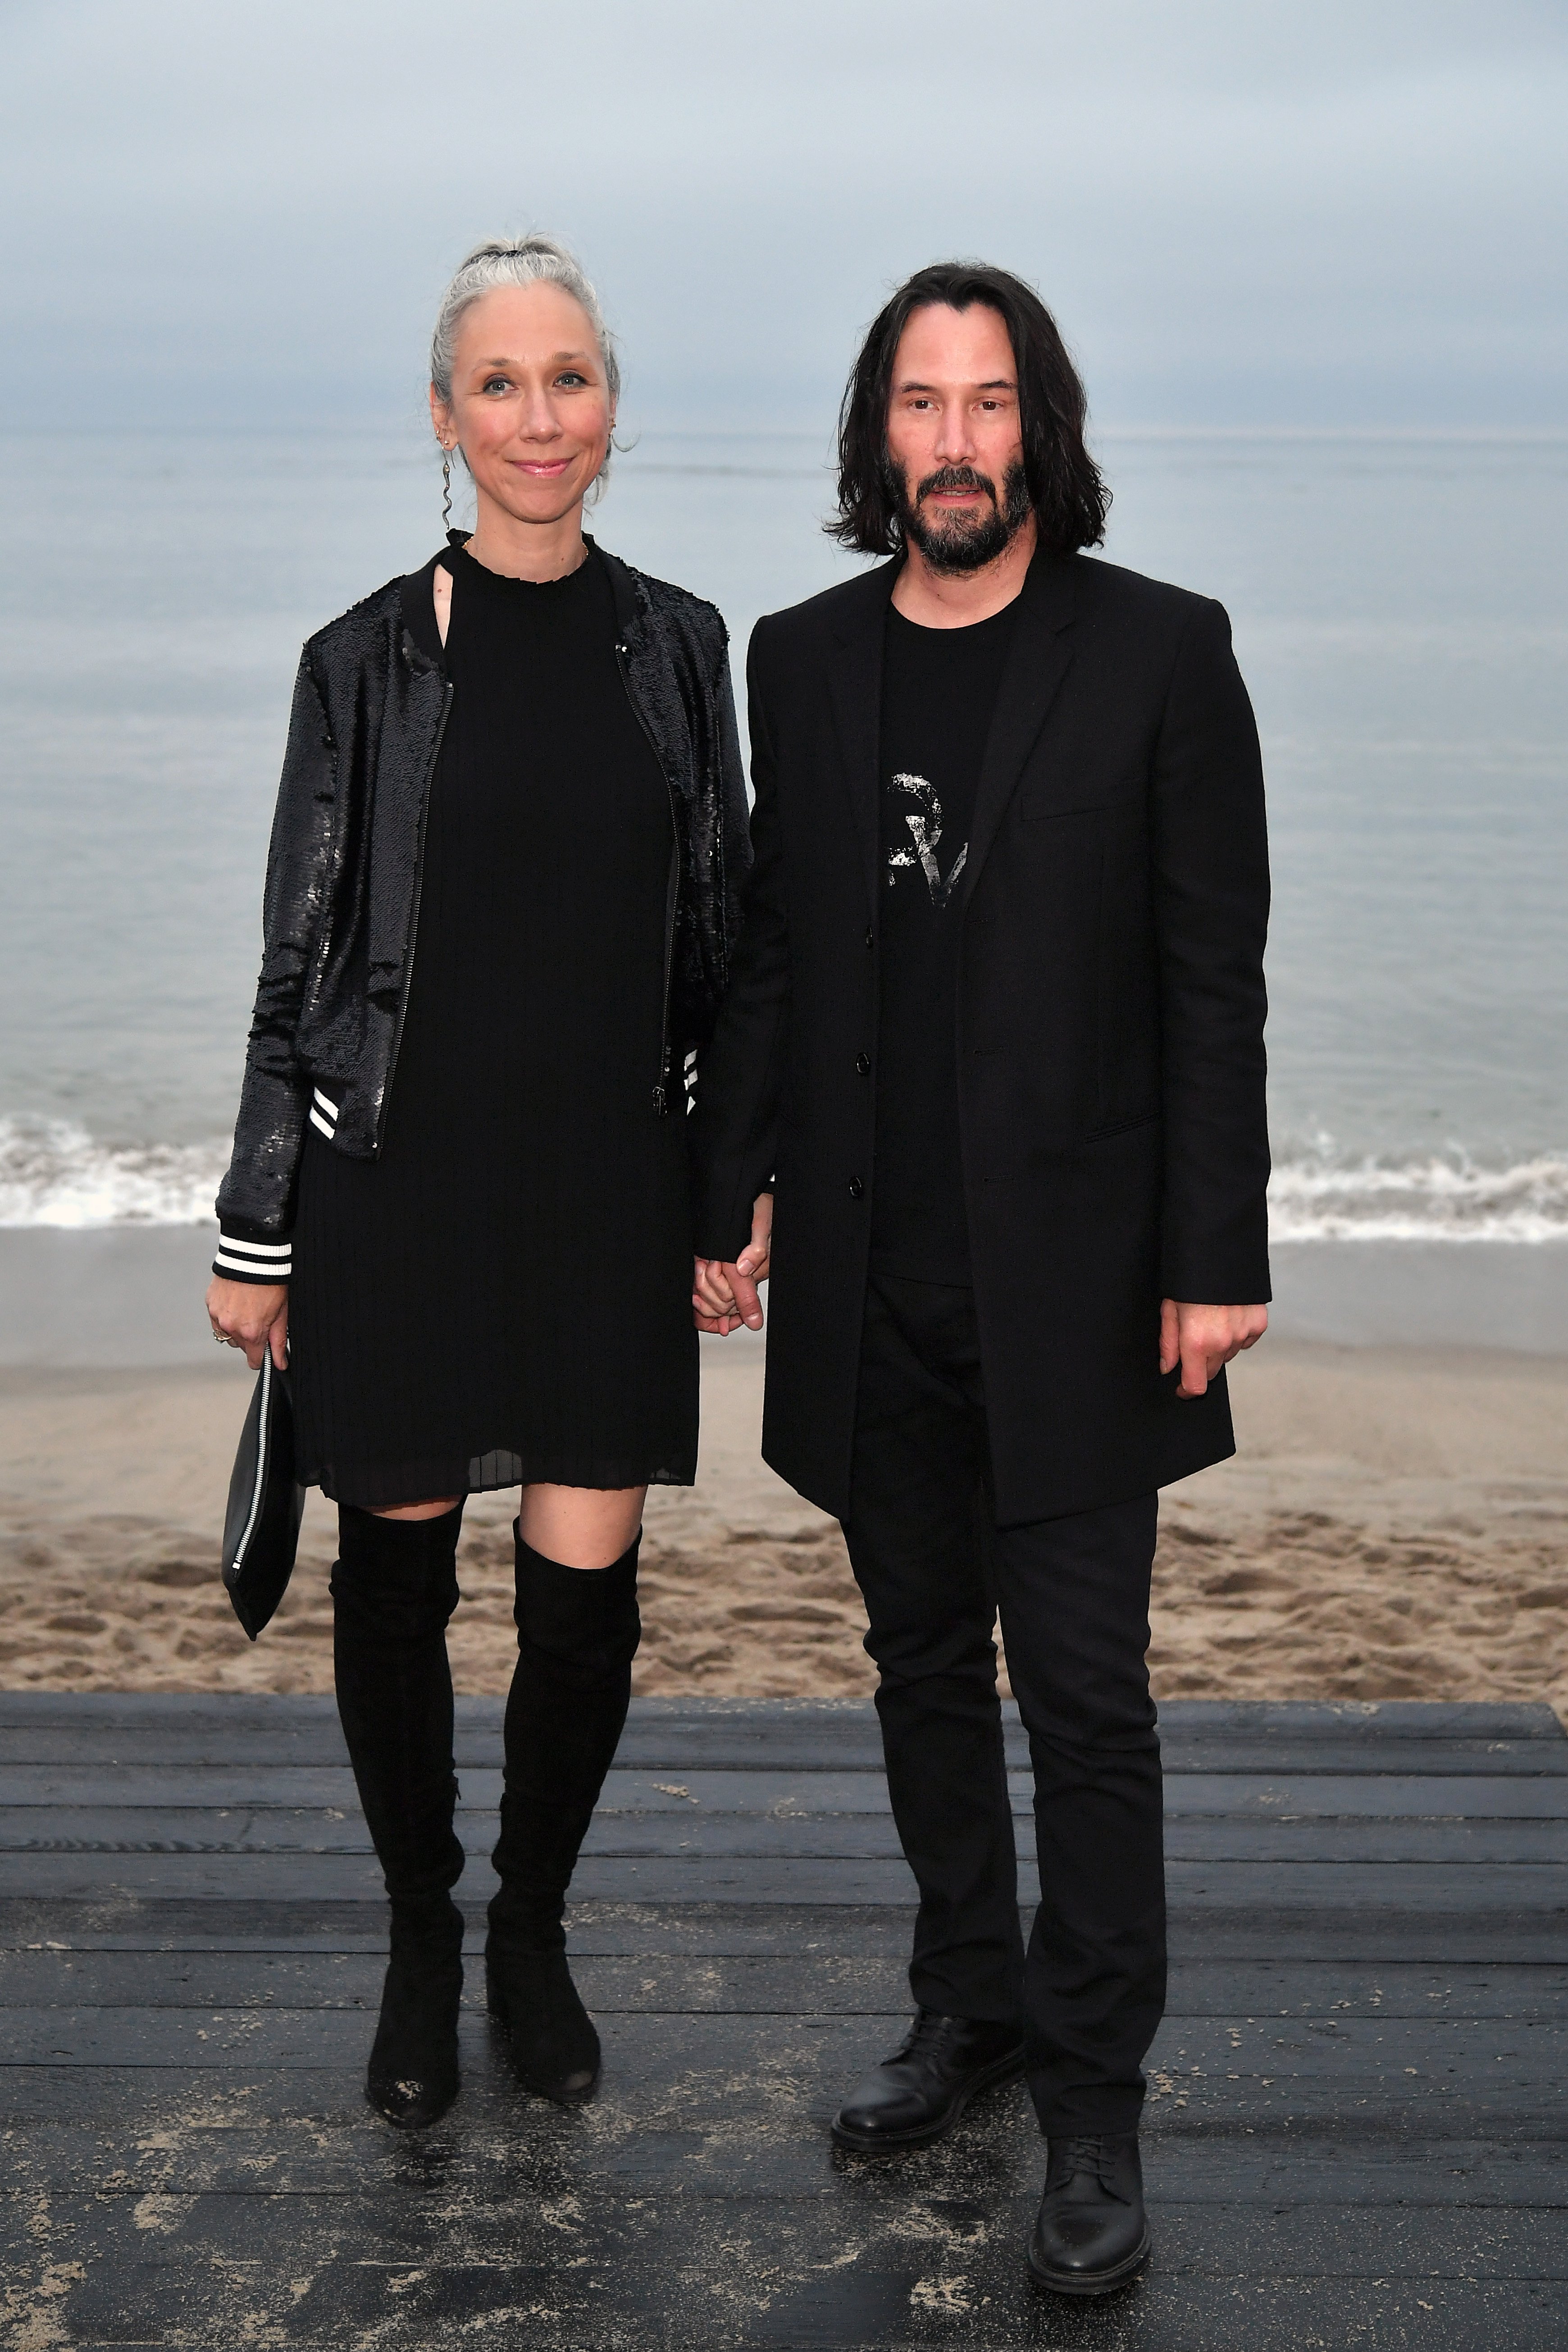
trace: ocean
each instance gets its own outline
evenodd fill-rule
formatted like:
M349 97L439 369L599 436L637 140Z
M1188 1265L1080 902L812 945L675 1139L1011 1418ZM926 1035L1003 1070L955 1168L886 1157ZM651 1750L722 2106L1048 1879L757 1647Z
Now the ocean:
M1524 1249L1568 1241L1568 436L1106 432L1097 445L1116 496L1106 558L1220 597L1257 706L1269 779L1276 903L1270 958L1274 1235L1284 1245L1377 1242ZM4 855L0 873L0 1226L66 1229L202 1223L226 1158L258 955L261 868L298 645L308 631L438 543L439 483L414 416L404 433L205 436L101 434L6 440L0 474ZM821 431L703 436L647 430L622 457L593 527L606 546L715 600L731 624L738 671L754 617L827 585L849 567L819 530L830 494L829 444Z

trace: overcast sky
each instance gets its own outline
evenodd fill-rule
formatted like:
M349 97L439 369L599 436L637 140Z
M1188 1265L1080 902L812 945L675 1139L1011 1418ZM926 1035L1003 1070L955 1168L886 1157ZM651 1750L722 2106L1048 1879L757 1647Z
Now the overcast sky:
M0 419L14 428L382 424L417 417L430 319L442 281L472 240L499 229L550 228L579 249L624 343L632 425L817 428L836 400L857 334L900 275L934 257L977 252L1031 278L1058 314L1103 424L1553 425L1568 421L1568 10L1560 0L0 0L0 314L7 353Z

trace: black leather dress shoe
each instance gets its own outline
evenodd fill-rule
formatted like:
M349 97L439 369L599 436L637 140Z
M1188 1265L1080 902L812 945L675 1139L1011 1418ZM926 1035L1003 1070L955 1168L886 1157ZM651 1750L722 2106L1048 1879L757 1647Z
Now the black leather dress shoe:
M854 2090L833 2121L832 2136L839 2146L863 2153L917 2145L942 2137L974 2095L1019 2074L1023 2064L1023 2047L1017 2028L1010 2024L960 2019L921 2009L900 2046Z
M1057 2293L1086 2296L1109 2293L1130 2280L1148 2258L1151 2242L1144 2205L1137 2135L1049 2138L1045 2191L1028 2250L1029 2271L1037 2284Z

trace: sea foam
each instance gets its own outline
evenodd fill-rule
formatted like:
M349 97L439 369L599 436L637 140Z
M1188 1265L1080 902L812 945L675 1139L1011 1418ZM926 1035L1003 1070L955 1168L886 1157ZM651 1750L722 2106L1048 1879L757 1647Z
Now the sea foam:
M1269 1187L1270 1236L1277 1242L1350 1241L1542 1244L1568 1238L1568 1154L1545 1153L1507 1164L1489 1164L1459 1150L1421 1157L1387 1155L1352 1159L1324 1145L1299 1156L1281 1156Z
M212 1219L214 1197L230 1155L225 1139L184 1145L113 1145L100 1142L77 1123L56 1119L0 1118L0 1226L71 1228L200 1223Z
M1488 1164L1458 1150L1436 1155L1353 1157L1321 1139L1309 1149L1280 1155L1270 1188L1270 1231L1277 1242L1348 1241L1542 1244L1568 1239L1568 1154L1545 1153L1508 1164ZM55 1119L0 1118L0 1226L71 1228L206 1223L230 1150L226 1139L181 1145L104 1144L77 1123Z

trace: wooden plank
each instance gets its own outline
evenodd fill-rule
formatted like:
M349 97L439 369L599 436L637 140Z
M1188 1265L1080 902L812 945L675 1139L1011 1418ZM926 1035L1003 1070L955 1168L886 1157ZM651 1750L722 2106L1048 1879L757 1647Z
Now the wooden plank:
M1544 1705L1392 1703L1381 1706L1187 1702L1169 1702L1161 1714L1167 1759L1179 1769L1268 1771L1366 1770L1370 1753L1398 1743L1403 1769L1568 1771L1568 1736ZM344 1754L331 1699L230 1694L65 1694L28 1691L0 1695L0 1756L20 1762L185 1760L221 1768L245 1761L342 1766ZM636 1700L620 1759L626 1769L875 1769L881 1756L874 1710L863 1701L661 1701ZM491 1698L458 1702L460 1760L476 1768L493 1763L499 1751L502 1701ZM1014 1707L1003 1710L1013 1762L1021 1769L1028 1759Z
M1568 1776L1415 1775L1394 1771L1310 1776L1297 1780L1263 1775L1178 1774L1167 1770L1164 1781L1166 1821L1247 1815L1279 1820L1332 1819L1511 1821L1568 1819Z
M1568 1746L1542 1739L1506 1741L1405 1738L1389 1744L1393 1755L1368 1741L1294 1741L1283 1734L1258 1741L1162 1743L1166 1769L1195 1773L1246 1773L1301 1780L1319 1775L1362 1775L1397 1759L1398 1769L1413 1775L1449 1777L1560 1777L1568 1771Z
M68 1948L309 1952L385 1952L385 1901L291 1897L284 1904L246 1897L155 1901L134 1893L91 1900L18 1898L0 1906L0 1948ZM908 1955L914 1905L821 1906L627 1903L574 1898L570 1913L572 1949L629 1958L650 1948L695 1957L715 1953L782 1957L802 1952ZM455 1891L468 1916L470 1938L484 1932L484 1899L465 1879Z
M471 2260L503 2264L510 2251L522 2262L537 2258L565 2221L584 2225L565 2231L575 2251L615 2230L615 2207L590 2189L583 2214L542 2213L521 2181L493 2206L455 2216L412 2181L323 2198L318 2212L296 2210L304 2246L323 2225L344 2243L358 2236L368 2262L395 2267L439 2259L464 2242ZM1161 2210L1163 2273L1168 2280L1199 2270L1219 2277L1355 2276L1352 2235L1361 2224L1361 2210L1347 2199L1303 2214L1244 2208L1232 2217L1175 2199ZM1366 2214L1363 2276L1563 2279L1568 2245L1568 2213L1502 2214L1444 2210L1441 2242L1434 2244L1426 2215L1381 2209ZM288 2228L289 2205L268 2182L246 2190L169 2192L163 2211L136 2220L132 2190L117 2188L58 2213L60 2229L88 2231L100 2220L110 2237L122 2227L127 2255L142 2253L131 2232L153 2231L173 2260L193 2244L229 2242L243 2261L243 2241L264 2245ZM816 2203L827 2232L852 2229L855 2210L869 2233L930 2216L909 2181L862 2168L834 2200L773 2198L760 2189L734 2197L731 2222L795 2234L810 2227L805 2204ZM1033 2212L1023 2181L1003 2185L998 2199L1004 2249L1016 2257ZM700 2218L689 2212L680 2217L689 2228Z
M1489 1739L1536 1738L1568 1743L1568 1734L1547 1702L1166 1700L1160 1710L1163 1727L1209 1737L1254 1737L1284 1728L1295 1738L1458 1737ZM329 1696L251 1693L68 1693L30 1689L0 1691L0 1727L91 1721L126 1725L204 1722L227 1729L248 1723L310 1726L336 1721L335 1701ZM790 1726L820 1738L839 1726L875 1724L875 1708L869 1699L684 1697L634 1699L631 1726L688 1731L732 1725L745 1738L759 1737L763 1728ZM458 1699L458 1721L500 1727L505 1699L490 1696ZM1016 1726L1016 1704L1006 1702L1004 1714Z
M238 1692L95 1692L87 1694L34 1689L0 1690L0 1727L23 1727L42 1725L74 1727L84 1722L126 1727L203 1724L212 1729L231 1730L257 1725L270 1727L337 1724L336 1702L331 1695ZM493 1714L499 1722L505 1702L465 1699L459 1703L466 1714Z
M637 2183L637 2193L723 2196L757 2187L820 2185L829 2157L829 2123L846 2092L891 2047L902 2024L858 2019L795 2028L815 2048L806 2053L776 2019L765 2021L769 2057L759 2069L731 2041L720 2046L711 2019L679 2064L653 2065L645 2046L657 2027L682 2021L599 2017L607 2070L587 2128L567 2144L512 2081L483 2021L465 2020L460 2032L464 2086L448 2125L426 2152L459 2137L514 2132L568 2160L582 2187ZM174 2146L237 2126L266 2130L276 2147L349 2124L365 2109L363 2078L374 2028L367 2017L357 2034L341 2032L337 2063L199 2067L178 2064L43 2064L5 2069L7 2190L23 2187L23 2154L37 2126L68 2127L110 2137L172 2132ZM1247 2083L1193 2079L1176 2095L1155 2086L1147 2113L1150 2135L1167 2127L1223 2138L1333 2139L1370 2164L1386 2148L1410 2153L1426 2137L1534 2148L1558 2132L1562 2093L1536 2084L1379 2076L1372 2073ZM1034 2167L1039 2131L1021 2084L985 2096L1004 2112L1005 2140ZM995 2126L976 2102L963 2125L958 2154L974 2158L994 2141ZM637 2051L622 2054L620 2028L636 2026ZM279 2043L284 2029L274 2020L268 2040ZM379 2126L384 2169L387 2126Z
M296 2212L300 2263L329 2263L357 2238L364 2265L403 2271L465 2251L468 2263L504 2271L509 2255L521 2270L536 2264L548 2279L552 2251L567 2280L583 2266L571 2259L613 2232L615 2214L606 2200L576 2213L530 2210L526 2191L458 2219L413 2185L331 2200L318 2213ZM1233 2220L1178 2204L1163 2214L1162 2275L1171 2284L1195 2273L1247 2280L1351 2276L1358 2214L1342 2207L1300 2215L1241 2211ZM1563 2280L1568 2215L1445 2214L1442 2242L1434 2245L1420 2216L1384 2210L1366 2217L1363 2278ZM804 2277L842 2251L857 2205L872 2250L886 2252L895 2232L908 2239L909 2190L858 2197L847 2189L831 2204L800 2200L787 2214L765 2196L736 2197L730 2225L785 2232L780 2269ZM289 2224L289 2208L276 2193L263 2188L248 2196L173 2197L156 2218L160 2258L171 2263L199 2246L226 2246L230 2261L265 2260ZM62 2210L58 2221L101 2262L143 2258L149 2215L139 2223L129 2194L112 2194ZM961 2266L1004 2287L1009 2261L1016 2264L1030 2211L1020 2184L1002 2200L1000 2244L971 2229L949 2243ZM910 2247L916 2277L931 2249ZM694 2246L694 2267L717 2252ZM657 2245L658 2218L643 2242Z
M385 1958L382 1951L251 1952L85 1948L0 1952L0 2009L58 2005L164 2009L375 2006ZM1276 2017L1553 2020L1568 2014L1568 1964L1454 1969L1406 1967L1347 1969L1336 1963L1254 1964L1210 1961L1180 1963L1171 1970L1166 2018L1213 2017L1251 2022ZM609 1956L584 1949L583 1934L573 1933L573 1966L585 2000L595 2011L779 2013L883 2014L909 2001L904 1948L868 1955L796 1950L786 1957L667 1952L659 1919L650 1916L638 1953ZM482 1926L477 1926L468 1946L468 2005L482 2006Z
M249 1765L346 1769L346 1756L334 1725L233 1735L150 1725L125 1731L87 1724L0 1732L0 1764L73 1765L96 1761L107 1767L172 1765L187 1769L227 1770ZM804 1736L770 1743L767 1752L734 1753L732 1740L701 1737L684 1748L663 1738L644 1737L634 1722L618 1750L621 1768L676 1778L704 1769L879 1772L883 1758L873 1727L826 1755ZM1377 1767L1383 1752L1368 1740L1292 1740L1281 1734L1256 1740L1163 1740L1164 1765L1169 1772L1265 1775L1272 1779L1364 1774ZM1401 1738L1397 1752L1400 1770L1419 1775L1539 1778L1568 1776L1568 1744L1542 1738L1503 1741ZM500 1732L458 1727L456 1759L461 1772L499 1769ZM1028 1769L1027 1745L1019 1734L1006 1741L1010 1768L1020 1774Z
M1221 1961L1244 1966L1326 1961L1341 1968L1556 1963L1568 1941L1559 1914L1510 1912L1484 1904L1475 1912L1343 1907L1321 1897L1287 1907L1277 1902L1176 1904L1169 1914L1172 1957L1179 1964ZM100 1947L378 1952L385 1949L384 1903L370 1895L353 1901L297 1890L282 1904L235 1896L152 1901L133 1890L76 1901L20 1898L0 1905L0 1945L85 1942ZM658 1920L659 1948L671 1952L788 1955L811 1941L822 1950L908 1954L913 1904L646 1902L587 1895L574 1897L571 1915L573 1948L632 1956L647 1948L650 1920ZM482 1931L485 1896L471 1874L457 1890L474 1933Z
M294 1730L282 1727L247 1733L147 1725L121 1731L89 1722L0 1731L0 1764L146 1766L226 1771L245 1765L346 1769L346 1755L334 1722ZM874 1725L854 1737L839 1737L827 1755L803 1734L736 1752L733 1739L703 1734L684 1747L663 1735L646 1735L633 1721L618 1750L622 1769L674 1777L706 1769L879 1772L883 1759ZM1282 1732L1256 1739L1164 1738L1162 1748L1168 1772L1264 1775L1272 1779L1365 1774L1377 1769L1383 1751L1367 1738L1293 1740ZM1568 1742L1408 1738L1398 1740L1399 1769L1416 1775L1538 1778L1568 1776ZM460 1726L455 1748L459 1772L497 1769L501 1753L500 1730ZM1027 1743L1016 1733L1006 1741L1011 1769L1028 1769Z
M1149 2118L1234 2134L1241 2125L1378 2137L1417 2134L1528 2139L1557 2130L1564 2078L1564 2027L1454 2022L1435 2041L1423 2021L1359 2020L1329 2035L1295 2024L1280 2032L1244 2032L1238 2049L1220 2021L1188 2021L1163 2033L1151 2056ZM353 2114L374 2024L370 2011L227 2012L204 2026L193 2011L14 2011L8 2019L19 2054L4 2066L7 2124L96 2120L117 2126L142 2115L271 2121L275 2129L299 2129L307 2118ZM599 2015L606 2070L596 2116L598 2145L577 2151L580 2178L622 2177L628 2164L650 2182L669 2168L672 2136L681 2173L699 2161L723 2172L743 2161L768 2175L771 2134L819 2140L844 2090L898 2040L907 2015L882 2016ZM465 2077L481 2097L521 2104L487 2021L470 2014L462 2024Z
M210 2095L213 2085L177 2074L181 2094L160 2126L96 2116L11 2126L6 2144L9 2195L125 2193L193 2195L214 2190L303 2196L386 2195L431 2177L452 2205L495 2204L552 2180L588 2199L604 2193L602 2180L635 2156L614 2121L603 2135L534 2101L515 2097L493 2074L481 2053L447 2121L425 2142L395 2141L365 2105L314 2113L304 2128ZM1568 2209L1568 2152L1560 2135L1469 2137L1379 2133L1361 2110L1352 2127L1312 2132L1287 2124L1217 2131L1189 2124L1164 2101L1150 2109L1143 2136L1145 2179L1161 2226L1174 2208L1412 2207L1441 2232L1452 2210ZM747 2194L779 2199L837 2194L846 2182L858 2200L944 2199L982 2177L987 2203L1005 2200L1011 2177L1037 2195L1041 2150L1027 2099L1013 2090L973 2107L950 2139L916 2158L885 2165L841 2165L830 2155L825 2134L790 2130L770 2136L760 2117L750 2136L773 2147L764 2178L748 2162ZM688 2208L727 2200L736 2184L729 2167L699 2161L669 2161L672 2140L649 2126L641 2153L658 2166L657 2195ZM579 2162L583 2140L603 2139L587 2178Z
M335 1767L265 1764L184 1765L156 1760L118 1765L75 1761L59 1763L12 1763L0 1766L0 1805L113 1803L127 1807L157 1806L193 1801L216 1807L237 1805L359 1808L353 1774L345 1762ZM501 1776L499 1768L478 1777L483 1785L474 1788L474 1774L465 1774L463 1800L492 1809L499 1801Z
M1250 2115L1310 2098L1345 2097L1370 2087L1408 2102L1428 2095L1517 2115L1549 2105L1568 2081L1568 2021L1373 2017L1166 2020L1146 2067L1157 2095L1185 2107L1202 2096L1229 2099ZM179 2067L256 2075L284 2068L353 2069L367 2055L375 2013L374 2000L363 2005L199 2009L41 2006L8 2008L0 2070L8 2084L28 2070ZM898 2039L909 2017L907 1994L882 2013L862 2011L611 2011L628 2080L647 2090L650 2077L669 2086L690 2065L716 2064L753 2077L759 2090L775 2079L775 2055L782 2049L820 2056L828 2074L864 2067Z
M1165 1833L1167 1860L1343 1864L1568 1864L1568 1821L1294 1819L1269 1813L1259 1819L1173 1818ZM62 1805L13 1806L0 1815L0 1854L367 1854L373 1850L362 1815L338 1808L81 1807ZM891 1815L790 1812L700 1813L694 1808L673 1808L657 1812L610 1811L596 1816L582 1849L588 1856L747 1858L760 1861L902 1858ZM468 1807L458 1814L458 1830L470 1856L487 1855L499 1834L499 1816ZM1033 1853L1034 1825L1026 1815L1015 1822L1019 1858Z
M1148 2277L1109 2311L1041 2308L1020 2260L1031 2199L980 2194L977 2182L949 2211L919 2199L861 2206L849 2190L788 2208L738 2198L712 2215L519 2195L454 2217L429 2198L338 2200L319 2212L266 2196L215 2198L141 2209L130 2198L82 2200L60 2210L47 2257L16 2227L14 2260L18 2283L51 2281L53 2306L74 2344L268 2342L340 2347L347 2341L395 2348L472 2340L536 2342L560 2352L651 2345L665 2352L713 2352L713 2347L865 2347L867 2352L906 2352L916 2344L1104 2346L1116 2352L1275 2352L1275 2347L1438 2345L1530 2352L1560 2343L1562 2255L1551 2217L1504 2241L1482 2221L1450 2216L1449 2250L1422 2247L1415 2217L1384 2216L1369 2231L1376 2273L1346 2278L1340 2260L1353 2242L1357 2216L1247 2215L1231 2232L1180 2209L1163 2218L1163 2257Z
M1193 1735L1248 1737L1283 1728L1294 1738L1316 1737L1333 1741L1352 1735L1376 1739L1455 1736L1489 1739L1535 1738L1568 1745L1568 1733L1547 1701L1394 1701L1205 1700L1164 1700L1160 1707L1161 1724Z
M1331 1819L1194 1820L1178 1817L1167 1824L1165 1848L1169 1862L1210 1861L1395 1866L1440 1863L1458 1869L1478 1864L1568 1864L1568 1822L1527 1820ZM1019 1823L1018 1851L1025 1852L1030 1831Z
M1264 1774L1179 1773L1167 1769L1164 1783L1167 1819L1200 1817L1568 1820L1568 1776L1415 1775L1392 1771L1310 1775L1297 1780ZM331 1808L357 1812L358 1796L349 1768L279 1766L177 1766L161 1763L118 1766L74 1763L0 1768L0 1806L158 1807L193 1803L213 1808ZM810 1812L887 1815L890 1809L885 1776L879 1769L861 1772L688 1771L676 1778L613 1769L601 1797L600 1812L778 1814ZM461 1805L468 1811L493 1811L500 1803L501 1770L469 1767L461 1777ZM1024 1816L1033 1811L1033 1775L1021 1770L1009 1776L1014 1811Z
M1558 1959L1567 1940L1561 1914L1445 1913L1440 1911L1354 1911L1321 1904L1304 1907L1221 1906L1172 1909L1169 1925L1170 1955L1178 1963L1221 1959L1240 1966L1275 1960L1331 1963L1344 1968L1431 1964L1446 1968L1495 1964L1542 1964Z
M1457 1917L1527 1914L1568 1924L1568 1873L1555 1864L1355 1863L1327 1861L1176 1860L1167 1864L1168 1895L1173 1909L1296 1910L1324 1906L1372 1918L1440 1913ZM198 1896L284 1903L299 1899L380 1899L380 1870L369 1853L98 1852L0 1853L0 1897L187 1899ZM912 1899L913 1877L901 1858L724 1856L695 1850L682 1854L584 1854L572 1885L579 1899L751 1904L903 1904ZM467 1900L486 1898L495 1884L487 1859L471 1853L462 1890ZM1020 1899L1037 1900L1031 1864L1019 1857Z

